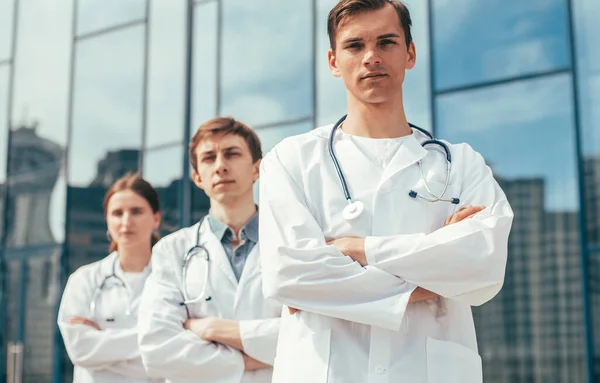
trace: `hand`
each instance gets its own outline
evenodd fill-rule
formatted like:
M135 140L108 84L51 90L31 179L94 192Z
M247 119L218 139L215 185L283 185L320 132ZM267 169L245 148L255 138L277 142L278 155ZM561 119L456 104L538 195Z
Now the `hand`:
M97 330L101 330L101 329L98 324L84 317L76 316L72 318L69 321L70 324L82 324L93 328Z
M203 318L197 318L189 319L184 322L184 328L191 331L197 335L202 339L208 341L213 341L214 330L218 325L219 318L213 317L207 317Z
M456 212L447 218L444 223L444 226L446 226L462 221L462 220L472 218L476 214L481 211L485 209L485 206L468 206L460 209Z
M344 237L336 239L327 241L327 244L335 246L343 254L351 258L363 266L368 265L365 252L365 239L358 237Z
M409 298L409 303L414 303L437 298L439 297L439 295L430 291L427 290L420 287L417 287L411 294Z
M272 366L263 363L249 356L244 353L242 353L243 358L245 367L245 371L253 371L258 369L267 368L271 367Z

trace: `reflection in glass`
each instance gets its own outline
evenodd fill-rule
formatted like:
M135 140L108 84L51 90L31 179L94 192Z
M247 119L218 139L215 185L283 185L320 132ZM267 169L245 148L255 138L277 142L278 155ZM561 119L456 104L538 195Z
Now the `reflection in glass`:
M411 30L417 53L417 64L412 70L407 71L405 81L403 86L405 111L410 122L431 131L430 100L429 58L428 13L427 1L417 0L404 1L410 11L413 26ZM338 0L318 0L317 37L317 50L316 54L317 70L317 125L333 124L343 115L347 113L345 88L342 79L333 77L328 66L327 53L330 47L327 31L327 17L329 12L336 4Z
M8 146L8 116L7 112L8 94L8 87L9 65L4 65L0 67L0 185L4 183L6 171L6 162Z
M538 381L550 382L583 381L585 360L584 355L583 311L581 295L581 270L579 242L576 158L569 75L559 76L445 96L438 99L439 120L438 135L451 142L467 142L483 155L509 199L515 214L509 245L508 261L503 289L492 301L473 310L478 333L479 350L484 361L484 381L499 382Z
M450 1L434 0L433 5L435 76L435 88L439 90L493 80L567 67L569 63L568 28L566 10L567 0L533 0L525 2L518 0L493 0L482 2L467 0Z
M261 129L257 129L256 132L260 139L263 153L263 156L282 140L287 137L309 132L312 128L312 123L308 122L298 124Z
M25 310L26 315L25 330L23 368L23 383L48 382L52 381L55 352L54 343L55 317L56 307L59 303L60 281L60 247L56 247L41 256L29 258L27 262L26 293Z
M105 0L101 1L91 0L72 0L78 2L77 6L78 10L77 31L78 35L106 28L127 22L141 19L145 17L146 7L147 0Z
M72 4L64 2L20 2L17 38L18 49L15 56L13 110L11 111L13 128L19 125L36 126L36 134L65 147L67 140L67 120L69 81L69 72L71 48L71 30Z
M181 145L147 151L144 155L143 177L157 190L160 199L162 214L162 222L160 234L163 236L178 229L180 223L179 219L180 215L180 191L182 179L184 151L187 148Z
M185 29L183 24L185 20L186 2L182 1L162 0L155 0L150 3L151 9L150 13L149 70L147 124L146 148L173 142L182 142L184 129L183 121L184 93Z
M11 133L11 148L7 181L8 192L7 211L7 247L18 247L57 243L62 242L64 234L64 207L65 195L64 180L59 181L62 169L61 165L64 154L64 147L52 141L38 135L35 126L21 126Z
M192 72L193 76L192 91L192 116L190 130L192 137L200 125L204 122L218 115L217 104L217 89L218 85L217 66L217 21L218 11L217 1L194 6L194 13L193 59Z
M92 182L109 185L128 170L137 170L138 151L141 145L141 114L143 71L143 36L144 26L112 33L77 43L76 72L74 90L73 132L70 146L69 185L86 186Z
M15 0L2 0L0 3L0 62L6 59L9 59L11 55L12 35L13 27L14 2Z
M312 38L311 22L312 16L310 1L234 0L222 0L223 13L222 60L222 107L218 114L231 115L250 125L265 124L285 120L289 120L312 115L312 89L313 85L311 44Z
M600 13L600 2L593 0L574 0L575 30L579 93L579 104L581 131L581 142L583 154L582 164L584 173L585 211L586 215L587 243L594 251L588 254L588 262L587 266L591 299L592 325L594 332L595 356L594 375L596 381L600 381L600 349L600 332L595 329L600 328L600 282L600 226L600 110L598 106L600 102L600 48L597 37L600 33L600 25L597 17Z

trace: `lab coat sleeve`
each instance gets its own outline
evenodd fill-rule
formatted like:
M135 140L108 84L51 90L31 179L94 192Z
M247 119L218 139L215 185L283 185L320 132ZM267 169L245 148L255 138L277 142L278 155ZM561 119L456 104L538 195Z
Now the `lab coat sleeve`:
M147 379L147 373L143 364L141 357L113 364L106 369L114 373L132 378L139 379Z
M243 320L239 322L240 330L240 336L245 353L249 356L261 362L272 366L274 363L276 349L280 322L280 318L271 318L273 319L253 320Z
M137 341L137 332L136 328L128 329L110 329L98 330L82 324L69 324L69 320L75 316L81 316L92 320L89 306L93 293L93 289L90 283L82 273L75 272L69 279L65 287L58 315L58 325L63 338L66 350L73 364L90 369L102 369L119 362L140 357Z
M335 246L327 245L323 232L307 206L303 191L278 157L276 148L264 158L261 165L260 200L260 246L264 293L267 298L273 298L290 307L356 322L395 330L399 329L411 293L417 287L375 267L363 267L341 253Z
M461 195L461 206L487 206L484 210L473 217L447 226L428 234L418 234L377 237L367 237L365 241L365 250L368 264L378 268L447 298L454 299L472 305L481 305L495 296L500 290L503 284L507 257L508 240L513 218L513 213L505 195L493 177L491 170L480 155L465 144L465 151L462 169L458 169L464 176Z
M140 304L138 322L140 347L143 361L149 376L177 381L200 379L204 382L226 382L241 381L245 367L242 355L239 351L227 346L203 340L194 333L183 328L184 322L188 319L185 307L178 305L183 299L180 287L180 279L175 270L181 266L174 258L177 254L171 254L174 250L164 241L170 238L165 238L154 247L152 258L152 272L146 281Z

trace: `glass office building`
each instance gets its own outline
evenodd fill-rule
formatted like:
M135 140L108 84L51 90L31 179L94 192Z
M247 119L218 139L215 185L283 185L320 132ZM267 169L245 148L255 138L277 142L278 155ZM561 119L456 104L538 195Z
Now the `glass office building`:
M265 153L283 138L332 122L345 113L344 84L328 72L326 17L335 0L195 0L0 0L0 280L1 379L21 377L23 382L70 382L73 373L55 324L58 302L67 276L79 266L102 258L107 252L106 228L101 204L106 188L125 172L138 170L158 188L164 212L164 233L192 223L207 213L208 200L190 181L186 142L201 122L214 116L231 115L251 125L262 139ZM405 104L410 121L452 142L466 141L483 154L508 196L515 211L505 283L501 293L490 302L474 310L486 382L585 382L600 381L600 248L600 50L599 1L592 0L409 0L418 60L405 82Z

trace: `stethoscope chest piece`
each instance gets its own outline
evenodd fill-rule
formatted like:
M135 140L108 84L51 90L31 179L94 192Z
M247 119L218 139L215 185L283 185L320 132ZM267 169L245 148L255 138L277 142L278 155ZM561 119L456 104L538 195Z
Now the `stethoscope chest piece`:
M353 220L357 218L363 213L364 209L364 204L360 201L353 201L348 204L344 209L342 215L343 213L343 218L346 220Z

